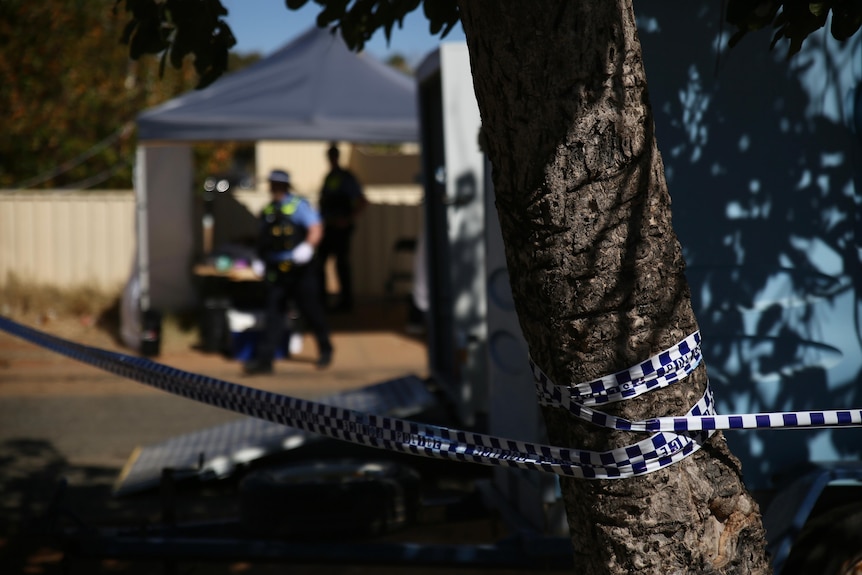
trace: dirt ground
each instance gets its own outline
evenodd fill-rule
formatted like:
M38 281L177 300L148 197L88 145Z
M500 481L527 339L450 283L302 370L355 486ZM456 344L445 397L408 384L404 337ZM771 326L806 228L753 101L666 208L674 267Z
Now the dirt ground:
M490 545L512 535L513 529L483 504L474 486L488 476L485 468L444 473L449 487L434 486L437 502L424 501L414 522L385 534L336 541L329 538L281 540L280 544L297 546L295 552L262 560L259 548L250 559L236 555L215 560L190 555L187 545L180 560L152 556L154 548L165 553L172 547L155 544L152 538L134 554L105 551L107 528L162 525L172 512L179 523L237 516L237 484L232 480L180 487L170 508L157 490L123 498L112 497L112 486L135 448L234 420L238 415L174 396L76 362L0 331L0 570L1 574L116 573L134 575L154 573L260 574L277 573L307 574L488 573L465 564L436 565L434 560L388 560L387 551L396 548L422 558L423 545ZM291 360L278 362L275 375L251 378L241 376L241 365L233 359L197 350L197 331L166 326L160 355L154 360L180 369L299 397L314 398L410 374L427 378L427 350L423 338L405 335L406 307L380 302L361 306L352 315L331 317L336 352L332 367L317 371L313 342L307 336L303 352ZM117 342L111 329L89 315L66 317L30 313L10 319L76 342L135 355ZM528 566L506 565L503 558L490 572L525 573L554 571L552 561L542 559ZM103 544L96 557L85 557L85 545L95 540ZM315 556L297 552L319 549ZM489 552L487 548L472 547L473 551ZM89 540L84 534L103 536ZM463 556L472 548L462 547Z

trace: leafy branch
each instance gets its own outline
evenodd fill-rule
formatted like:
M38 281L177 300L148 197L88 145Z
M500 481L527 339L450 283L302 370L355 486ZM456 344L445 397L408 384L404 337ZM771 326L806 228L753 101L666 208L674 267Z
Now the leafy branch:
M186 56L193 56L195 70L199 79L197 89L206 87L227 71L228 52L237 42L224 18L229 14L219 0L115 0L115 13L121 2L131 15L121 39L129 48L129 56L135 61L145 54L162 54L160 69L162 76L168 59L174 68L180 69ZM726 21L737 29L730 40L731 48L748 33L770 27L775 30L771 47L783 39L790 42L788 58L798 52L809 35L826 25L831 12L832 18L830 28L832 36L842 42L856 33L862 24L862 0L724 0L726 4ZM318 27L331 27L334 33L339 32L352 50L361 51L376 32L382 29L388 42L395 27L402 27L405 16L422 6L431 34L445 37L459 21L460 13L456 0L312 0L321 7L316 20ZM308 4L309 0L285 0L286 9L297 10Z

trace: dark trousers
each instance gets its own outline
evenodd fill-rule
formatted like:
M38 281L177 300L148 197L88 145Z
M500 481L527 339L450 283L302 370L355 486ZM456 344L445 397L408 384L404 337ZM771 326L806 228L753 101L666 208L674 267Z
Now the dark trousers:
M327 227L318 249L317 255L320 266L320 292L324 297L324 302L326 297L325 266L330 255L335 258L336 271L340 288L340 299L339 304L343 306L353 306L352 273L350 262L350 249L353 226L345 228Z
M266 309L264 337L256 349L255 360L267 364L272 363L276 349L284 340L284 317L287 301L294 300L300 313L313 333L316 340L319 354L333 351L325 314L319 297L318 274L314 265L295 266L288 272L267 271L266 280Z

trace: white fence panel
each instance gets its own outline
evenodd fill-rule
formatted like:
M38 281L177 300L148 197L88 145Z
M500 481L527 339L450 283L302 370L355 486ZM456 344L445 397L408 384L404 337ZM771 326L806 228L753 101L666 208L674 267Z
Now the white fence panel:
M121 286L129 276L135 246L134 197L132 191L103 191L73 192L48 190L22 192L0 191L0 287L13 276L23 281L63 287L89 286L108 290Z
M134 196L133 191L100 191L74 192L49 190L20 192L0 190L0 289L13 276L22 281L61 287L91 286L107 290L119 289L129 277L135 249ZM404 261L394 261L393 247L399 238L417 238L421 227L421 190L414 186L400 187L382 187L366 189L371 202L358 222L352 249L355 294L360 298L384 297L386 281L396 264L403 269ZM410 288L401 283L399 293Z

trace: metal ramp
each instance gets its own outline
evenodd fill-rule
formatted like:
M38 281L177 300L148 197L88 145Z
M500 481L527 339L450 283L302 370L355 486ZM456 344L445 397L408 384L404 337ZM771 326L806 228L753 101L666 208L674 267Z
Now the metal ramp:
M238 466L266 456L293 449L321 438L316 434L251 417L245 417L229 423L175 437L160 443L136 448L129 458L113 486L114 496L123 496L157 487L160 483L163 469L170 468L204 479L216 479L228 477ZM437 404L437 399L428 389L424 381L414 374L357 389L343 392L319 399L321 403L361 412L404 418Z

